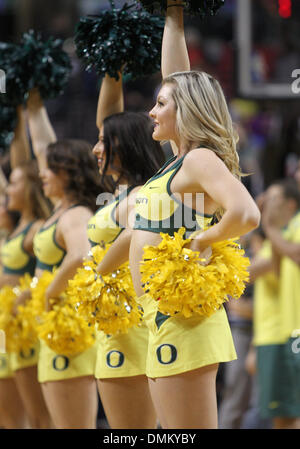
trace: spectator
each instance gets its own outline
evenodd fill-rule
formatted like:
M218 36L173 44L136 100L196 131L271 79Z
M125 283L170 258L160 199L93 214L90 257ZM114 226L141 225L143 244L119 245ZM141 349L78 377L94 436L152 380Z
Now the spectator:
M263 319L262 310L266 311L267 302L263 306L258 322L264 319L264 335L257 335L258 351L258 362L261 415L273 417L273 428L300 428L300 386L299 382L300 362L300 355L295 349L296 331L300 329L300 270L299 266L300 258L300 194L298 186L290 179L273 185L266 196L263 207L262 223L267 237L272 245L272 267L279 278L278 291L278 299L275 303L266 293L264 299L272 306L267 315ZM282 233L282 226L288 223L287 227Z

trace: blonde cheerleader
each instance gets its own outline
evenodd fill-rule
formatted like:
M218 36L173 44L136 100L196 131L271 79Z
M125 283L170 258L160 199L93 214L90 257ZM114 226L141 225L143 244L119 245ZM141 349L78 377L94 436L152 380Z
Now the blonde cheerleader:
M182 2L168 1L167 13L162 52L162 68L163 82L154 107L149 113L155 124L153 139L157 141L172 141L174 156L139 191L136 197L136 219L130 245L130 264L133 281L139 301L144 310L144 319L149 329L149 340L146 370L152 397L160 422L164 428L217 428L217 410L215 381L219 363L235 359L236 355L226 314L222 306L207 318L196 313L188 318L181 314L173 316L158 311L157 301L147 291L147 286L142 287L141 264L145 258L144 248L159 246L161 239L160 232L174 237L182 226L185 230L185 237L194 237L187 248L200 252L200 256L209 262L212 247L217 243L247 233L258 225L260 216L258 209L239 179L240 172L236 150L236 137L223 93L219 84L212 76L202 72L191 71L184 38ZM214 216L218 216L218 222L212 226Z

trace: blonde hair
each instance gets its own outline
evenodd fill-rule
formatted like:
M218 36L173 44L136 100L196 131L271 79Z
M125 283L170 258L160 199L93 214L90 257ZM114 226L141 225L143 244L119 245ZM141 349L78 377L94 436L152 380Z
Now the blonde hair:
M172 83L175 87L172 94L176 107L176 127L178 134L186 146L189 147L193 144L210 149L222 160L233 175L239 179L242 175L239 164L239 159L236 147L239 137L233 126L232 120L227 105L223 91L218 81L205 72L193 71L174 73L164 79L162 84Z

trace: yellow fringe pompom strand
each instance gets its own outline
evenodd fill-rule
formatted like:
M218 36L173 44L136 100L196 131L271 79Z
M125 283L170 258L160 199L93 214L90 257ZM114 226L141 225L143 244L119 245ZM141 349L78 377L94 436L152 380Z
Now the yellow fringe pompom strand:
M216 312L227 299L229 295L237 300L244 292L245 284L249 279L249 274L247 270L250 264L249 259L244 256L244 252L234 238L225 241L212 244L212 255L207 265L201 264L200 253L184 247L191 240L182 238L186 230L182 228L173 236L161 232L162 241L157 247L145 246L141 272L144 291L158 301L158 309L161 313L172 316L179 314L187 318L195 314L205 317L209 316Z
M47 288L55 278L55 272L44 271L41 277L32 290L32 311L36 311L38 318L36 321L36 326L38 337L46 342L51 349L58 353L65 354L71 356L80 353L84 351L94 344L95 340L95 336L93 331L88 325L83 318L78 315L71 300L65 292L61 294L61 299L53 308L50 312L45 311L45 296Z
M91 326L95 326L108 335L127 333L129 328L140 324L142 319L142 310L135 300L135 294L130 273L128 262L120 266L118 270L108 275L101 276L97 273L96 268L109 248L108 245L104 250L99 244L91 250L91 258L84 261L83 268L79 268L73 279L69 283L67 293L72 298L78 312Z
M9 286L5 286L1 288L0 295L0 329L4 332L5 336L5 342L7 351L11 350L10 346L13 336L13 324L14 318L12 314L12 309L15 301L16 295L13 290L13 287Z
M28 307L29 300L22 306L18 306L18 312L16 316L11 313L15 302L19 295L26 290L29 291L33 280L29 274L26 274L19 279L19 284L14 287L7 287L1 290L0 299L0 303L6 300L6 328L4 329L6 336L6 348L8 352L16 352L29 349L37 343L37 335L32 322L33 321L31 313ZM4 318L1 313L2 320Z
M83 318L79 316L72 304L69 304L67 300L66 301L54 306L50 312L44 314L43 321L39 327L39 336L54 352L71 356L85 351L95 343L95 334L91 328Z

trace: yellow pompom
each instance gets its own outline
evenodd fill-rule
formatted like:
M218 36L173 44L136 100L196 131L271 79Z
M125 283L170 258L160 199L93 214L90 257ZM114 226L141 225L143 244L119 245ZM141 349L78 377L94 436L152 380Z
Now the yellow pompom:
M83 352L95 343L95 335L93 330L83 318L79 316L72 304L69 303L67 298L62 303L55 305L51 311L44 314L43 320L38 329L40 338L44 340L51 349L58 353L71 356Z
M49 279L53 279L53 274L51 278L43 274L41 278L39 279L35 277L30 280L26 285L26 289L30 288L31 292L31 298L27 300L25 304L18 307L18 313L15 319L14 342L13 350L16 352L32 348L38 341L38 327L43 315L45 311L45 302L44 295L42 296L41 292L45 292L46 286L45 278ZM36 294L38 288L40 289L38 294ZM44 288L42 285L44 282Z
M9 286L3 286L0 291L0 329L5 333L6 345L6 349L8 352L13 333L13 326L14 318L12 314L12 309L15 301L16 295L13 290L13 287Z
M18 306L18 313L15 317L12 313L12 309L14 305L15 301L22 292L29 289L32 282L32 277L28 274L26 274L19 279L19 284L14 287L6 287L1 290L0 299L1 305L3 300L6 301L6 314L0 313L0 326L5 331L6 337L6 348L8 352L24 350L31 348L37 341L37 336L31 325L31 315L28 311L27 307L27 303L23 306Z
M101 261L110 246L108 246L104 249L98 245L92 249L92 258L84 261L84 267L79 269L74 277L69 283L67 293L72 299L78 312L88 323L109 335L113 335L121 333L125 333L133 326L139 325L142 319L142 310L135 300L135 294L130 273L128 262L119 267L119 269L114 272L104 276L100 276L96 271L97 266Z
M144 257L141 266L142 281L145 292L150 294L154 299L158 300L158 309L161 313L173 316L179 313L185 317L190 317L195 313L205 317L212 315L227 300L229 295L237 299L242 295L249 277L247 269L250 263L248 258L244 256L244 251L234 239L211 244L212 254L209 264L205 266L200 263L199 252L193 251L184 247L190 240L184 240L185 229L181 228L173 237L167 234L161 233L162 241L157 247L150 246L144 247Z
M38 337L44 340L49 347L56 352L68 355L73 355L82 352L90 347L95 341L95 337L92 331L87 324L76 312L72 303L64 291L61 295L62 300L56 305L48 313L45 309L45 296L47 288L53 281L57 272L44 271L41 277L31 286L32 298L28 303L27 308L29 316L33 317L35 330Z

